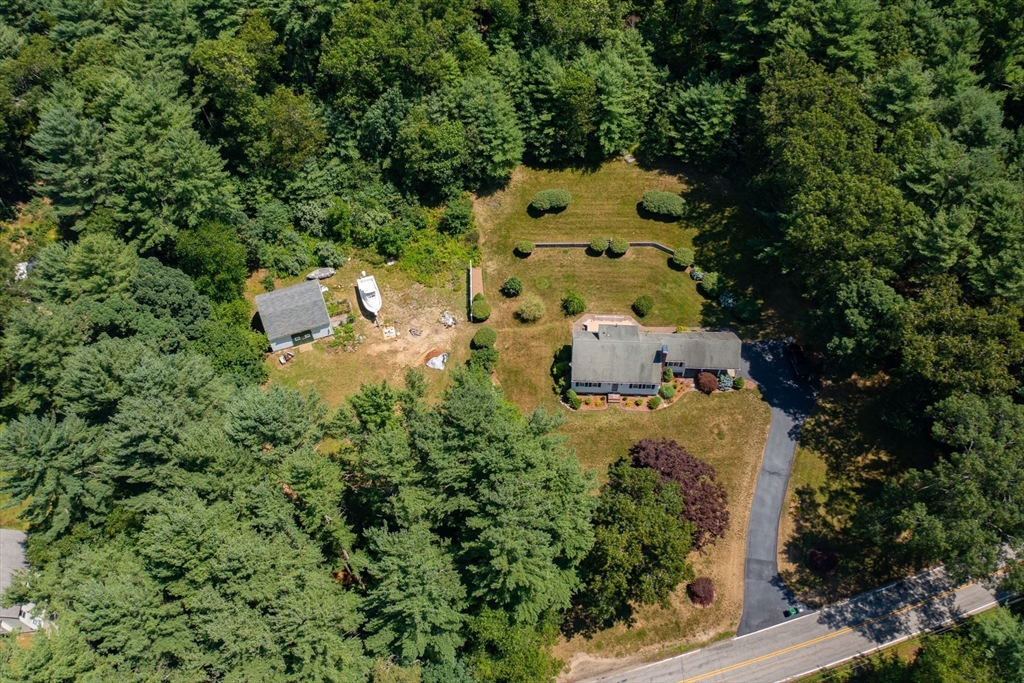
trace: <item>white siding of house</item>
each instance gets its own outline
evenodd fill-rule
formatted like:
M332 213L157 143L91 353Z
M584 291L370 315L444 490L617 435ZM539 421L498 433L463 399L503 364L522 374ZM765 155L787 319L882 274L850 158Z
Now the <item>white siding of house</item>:
M281 351L290 348L294 346L291 335L288 336L269 340L271 348L273 352ZM332 326L328 325L312 331L314 341L326 337L332 333Z

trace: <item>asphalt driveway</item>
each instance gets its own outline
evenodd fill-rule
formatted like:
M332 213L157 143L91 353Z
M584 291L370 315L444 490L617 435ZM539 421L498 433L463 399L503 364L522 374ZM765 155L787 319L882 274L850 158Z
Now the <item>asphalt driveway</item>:
M803 608L780 580L777 565L777 541L779 521L785 501L787 487L800 428L812 410L815 400L815 391L808 382L797 381L783 352L784 344L781 340L744 343L742 375L757 382L772 411L772 421L752 504L747 541L743 611L737 635L745 635L785 621L783 611L794 606Z

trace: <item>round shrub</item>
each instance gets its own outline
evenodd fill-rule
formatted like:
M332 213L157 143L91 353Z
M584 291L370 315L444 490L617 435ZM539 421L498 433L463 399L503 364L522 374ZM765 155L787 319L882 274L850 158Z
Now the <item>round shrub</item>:
M495 329L488 326L484 326L477 331L471 341L471 347L475 349L480 349L493 347L497 339L497 333Z
M595 237L591 242L589 246L589 250L596 255L600 255L604 253L608 247L609 243L608 239L603 237Z
M469 362L470 368L480 368L490 375L494 370L498 361L499 351L491 347L485 348L476 348L471 351L471 356Z
M733 309L734 314L741 320L747 322L754 322L761 318L762 306L758 301L749 298L745 298L736 303Z
M667 401L672 399L675 395L676 391L674 386L670 384L663 384L659 390L659 394L663 399Z
M545 308L543 302L539 297L530 295L526 297L516 311L516 315L522 322L529 323L535 322L541 318L545 312Z
M695 386L698 391L709 395L719 388L719 380L715 375L709 372L702 372L697 375L695 382Z
M574 316L582 314L586 309L586 305L584 300L580 294L574 290L570 289L566 293L561 302L563 310L567 316Z
M675 249L671 258L672 264L681 269L684 269L691 266L694 261L694 254L692 250L688 248Z
M629 248L629 244L628 241L622 238L612 238L608 247L609 254L614 257L620 257L626 254Z
M676 194L668 192L656 190L652 190L644 193L641 202L642 207L651 213L674 218L682 218L686 213L686 201L680 196Z
M821 574L828 574L834 571L838 567L839 561L839 557L835 550L829 547L812 548L807 555L807 562L810 569L816 573Z
M650 397L647 402L648 408L652 410L657 409L661 404L662 400L659 396L655 395Z
M567 403L575 410L579 409L582 404L582 400L577 394L574 390L571 389L566 393Z
M644 400L640 398L636 398L634 402L634 405L638 407L642 405Z
M721 279L718 273L714 272L705 272L699 282L701 291L708 297L714 299L721 293L722 285Z
M514 251L517 255L524 258L530 255L534 251L535 245L531 242L527 240L522 240L516 244Z
M530 205L535 210L543 212L565 209L571 201L571 195L567 190L561 189L549 189L536 193L531 200Z
M698 577L691 583L687 585L687 593L692 602L697 605L703 607L708 607L714 602L715 596L715 592L712 579L708 577Z
M745 379L741 376L739 376L734 379L733 384L733 389L740 390L744 388L745 384Z
M718 377L718 389L721 391L727 391L733 388L734 380L731 376L727 374L723 374Z
M514 276L507 279L502 285L500 289L501 293L505 296L511 298L517 297L521 294L523 286L521 280L517 277Z
M672 382L674 378L674 372L671 367L667 367L663 370L662 377L662 382Z
M441 231L454 236L463 235L474 226L473 206L472 199L467 193L450 201L445 209L438 226Z
M487 301L482 297L479 298L475 297L471 307L473 322L483 322L487 320L491 314L491 307Z
M647 316L651 311L655 304L653 297L645 294L640 296L633 302L632 307L633 310L638 316L643 317Z

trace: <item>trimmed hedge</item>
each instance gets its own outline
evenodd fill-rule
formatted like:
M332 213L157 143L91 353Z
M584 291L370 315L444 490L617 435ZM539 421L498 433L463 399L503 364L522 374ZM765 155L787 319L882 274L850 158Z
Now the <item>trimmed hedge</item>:
M609 254L615 257L620 257L626 254L629 248L629 244L627 240L620 238L613 238L610 242L608 248Z
M696 389L701 392L709 395L719 388L719 380L714 374L707 372L701 372L696 376L695 385Z
M477 323L486 321L491 314L492 310L490 304L483 297L478 295L474 300L471 307L471 310L473 321Z
M580 294L574 290L570 289L566 293L561 302L562 309L567 316L574 316L582 314L586 309L586 303Z
M505 296L511 298L517 297L521 294L523 287L521 280L517 277L514 276L507 279L502 285L500 289L501 293Z
M561 189L549 189L536 193L531 200L530 206L538 211L544 212L566 208L569 204L571 200L571 195L567 190Z
M674 378L674 370L670 367L666 367L663 372L662 377L662 382L672 382Z
M535 244L527 240L519 241L514 248L514 252L521 257L528 257L534 250Z
M652 410L656 409L662 404L662 400L659 396L655 395L650 397L647 402L648 408Z
M633 310L638 316L643 317L647 316L651 311L655 304L653 297L645 294L640 296L633 302L632 307Z
M694 263L694 254L692 250L688 248L675 249L671 258L673 264L682 269L684 269L690 266Z
M668 192L656 190L652 190L644 193L641 202L642 207L652 213L675 218L680 218L685 216L687 208L686 201L680 196L676 194Z
M722 289L722 283L719 274L715 272L705 272L699 282L699 287L706 296L713 299L718 297Z
M535 295L531 295L526 297L517 310L516 315L522 322L529 323L535 322L541 318L545 312L545 307L541 299Z
M741 376L737 376L733 382L733 389L738 390L744 389L745 384L745 379Z
M591 252L599 255L604 253L608 248L609 242L607 238L601 237L595 237L591 242L589 248Z
M720 391L727 391L733 388L734 380L731 376L727 374L723 374L718 377L718 387Z
M474 349L480 349L493 347L497 339L497 333L495 329L488 326L484 326L477 331L471 341L471 347Z
M675 388L672 384L665 384L660 387L659 391L659 395L666 401L670 400L674 397L676 393Z

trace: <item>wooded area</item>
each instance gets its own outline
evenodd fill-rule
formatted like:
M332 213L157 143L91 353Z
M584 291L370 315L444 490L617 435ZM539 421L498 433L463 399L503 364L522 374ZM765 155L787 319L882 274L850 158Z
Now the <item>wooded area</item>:
M684 555L729 520L719 509L691 520L674 476L621 460L600 493L556 435L557 419L542 412L522 416L479 371L460 372L439 404L427 403L415 372L403 388L369 384L332 415L315 395L261 386L266 339L251 329L243 282L257 268L292 277L316 266L339 267L354 249L368 258L394 259L429 284L480 254L469 194L501 186L517 165L590 168L627 151L649 166L670 164L725 176L756 208L760 238L743 242L744 258L768 264L808 305L800 327L834 379L883 373L887 421L909 437L930 437L940 455L933 466L892 477L879 501L860 508L852 531L901 569L943 560L958 579L986 576L1024 539L1024 312L1024 5L1010 0L268 0L11 0L0 4L0 209L6 232L0 253L2 341L0 475L12 503L24 503L34 575L9 595L59 615L60 629L22 649L2 645L3 680L548 681L561 667L545 647L581 613L590 627L630 618L630 600L654 604L690 575ZM704 498L718 497L713 474L688 461L683 469L700 473ZM26 280L14 277L18 262L35 264Z

